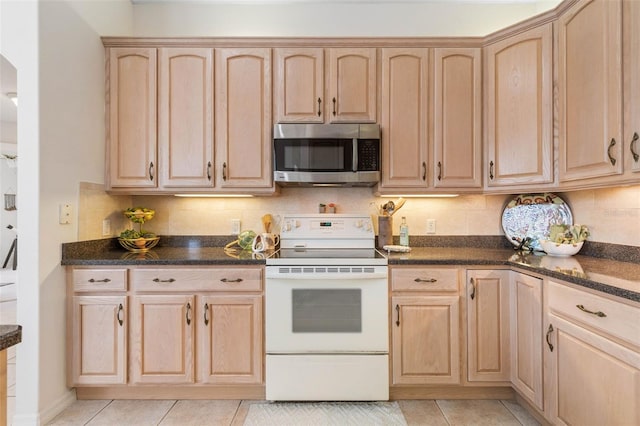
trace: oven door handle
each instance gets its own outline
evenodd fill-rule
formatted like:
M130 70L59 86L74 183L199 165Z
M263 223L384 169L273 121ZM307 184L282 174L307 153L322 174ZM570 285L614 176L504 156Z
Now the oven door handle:
M360 280L383 279L388 279L388 272L358 273L343 273L345 274L337 273L287 273L283 274L275 273L269 273L268 270L265 274L265 278L269 279L282 281L319 280L325 281L329 280L333 281L338 280Z

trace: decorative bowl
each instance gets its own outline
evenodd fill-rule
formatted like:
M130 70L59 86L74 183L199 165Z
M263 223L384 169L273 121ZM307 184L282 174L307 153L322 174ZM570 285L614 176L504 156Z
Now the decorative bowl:
M572 244L554 243L556 242L545 240L541 240L540 243L542 249L550 256L565 257L571 256L577 254L583 246L584 241Z
M136 253L143 253L148 251L155 246L156 246L160 238L158 237L154 237L150 238L139 238L135 239L121 238L117 238L121 246L131 252Z

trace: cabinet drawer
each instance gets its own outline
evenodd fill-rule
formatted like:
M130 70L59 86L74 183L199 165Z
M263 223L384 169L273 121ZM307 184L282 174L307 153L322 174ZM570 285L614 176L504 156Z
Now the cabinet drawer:
M392 287L392 291L429 291L440 292L445 291L458 292L458 269L430 268L399 268L391 270Z
M262 291L262 270L257 268L249 269L245 268L193 269L177 269L163 268L161 269L145 269L141 270L135 269L131 270L131 279L133 291L151 291L155 292L160 291L180 292L185 291L195 292L200 291Z
M579 290L549 280L548 289L548 299L549 309L555 314L577 320L603 332L626 341L640 347L640 307L635 307Z
M73 290L76 292L125 291L127 290L127 282L126 278L127 274L127 269L74 269L72 273Z

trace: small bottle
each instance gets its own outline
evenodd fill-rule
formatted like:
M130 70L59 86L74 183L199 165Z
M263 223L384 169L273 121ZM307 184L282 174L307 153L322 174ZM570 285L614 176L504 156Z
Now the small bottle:
M406 217L402 216L402 221L399 228L399 241L400 245L409 247L409 235L408 226L406 222Z

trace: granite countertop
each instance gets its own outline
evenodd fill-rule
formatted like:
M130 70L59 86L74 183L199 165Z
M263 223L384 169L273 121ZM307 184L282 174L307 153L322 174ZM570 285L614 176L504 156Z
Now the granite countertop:
M416 244L409 253L388 253L389 265L425 265L506 266L562 280L640 303L640 264L637 247L605 245L598 243L585 244L581 252L585 254L565 258L515 252L512 246L503 244L504 238L482 237L444 238L434 239L414 239ZM63 244L61 265L82 266L110 265L117 266L138 265L265 265L265 260L271 253L254 253L238 250L230 251L223 248L233 237L228 236L194 237L161 237L161 243L147 253L130 253L121 248L115 238ZM621 258L626 261L615 260Z
M22 327L19 325L0 325L0 351L4 350L17 344L21 342L22 338Z
M622 262L614 260L589 256L579 255L568 257L556 257L538 254L520 253L516 252L512 249L500 249L449 247L445 248L431 247L412 247L411 252L407 253L389 253L389 265L502 265L516 268L569 282L634 301L640 302L640 264L636 262Z

